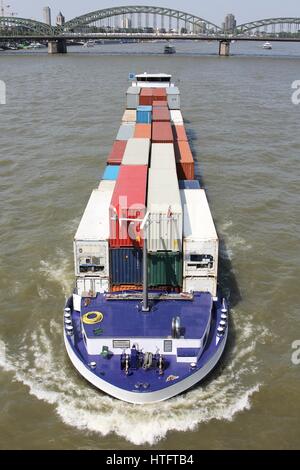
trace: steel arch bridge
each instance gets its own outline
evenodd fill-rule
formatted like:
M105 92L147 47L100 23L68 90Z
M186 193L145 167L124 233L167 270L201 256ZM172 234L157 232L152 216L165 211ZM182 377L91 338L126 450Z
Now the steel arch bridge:
M125 6L109 8L95 11L75 18L65 23L63 30L67 32L80 27L85 26L103 19L118 16L132 14L149 14L165 16L193 25L193 27L201 27L204 23L209 27L217 31L221 31L220 27L213 23L200 17L184 12L178 10L161 7L147 6L135 5L137 6Z
M55 29L45 23L29 19L22 18L16 17L0 17L0 31L5 31L9 33L10 31L14 33L17 30L25 30L29 34L33 33L37 35L46 36L55 35Z
M300 30L300 18L294 17L285 17L287 18L281 17L283 18L271 18L259 20L242 24L237 26L236 29L239 35L240 34L244 34L251 31L259 29L263 27L275 26L275 27L279 25L279 26L283 27L285 25L298 25Z

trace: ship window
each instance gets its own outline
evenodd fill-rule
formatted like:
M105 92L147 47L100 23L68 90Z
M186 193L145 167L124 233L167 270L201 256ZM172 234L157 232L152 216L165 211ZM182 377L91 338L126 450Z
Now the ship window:
M172 352L172 340L165 340L164 343L164 352L168 353Z

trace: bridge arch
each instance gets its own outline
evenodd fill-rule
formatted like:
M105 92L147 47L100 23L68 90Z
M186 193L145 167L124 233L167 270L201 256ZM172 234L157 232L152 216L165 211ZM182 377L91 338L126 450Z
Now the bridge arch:
M17 30L19 29L21 34L24 34L23 30L31 34L34 33L38 35L52 35L55 33L55 29L45 23L29 19L22 18L16 17L0 17L0 31L12 31L15 35Z
M282 25L283 26L287 24L288 25L299 25L299 30L300 28L300 18L296 17L283 17L281 18L273 18L263 19L238 25L237 28L238 34L244 34L251 31L256 30L263 27Z
M204 22L209 27L217 31L221 31L220 27L213 23L200 17L188 13L173 9L161 7L136 5L134 6L125 6L108 8L92 12L75 18L65 23L64 28L65 32L71 31L76 28L89 25L100 20L116 16L131 14L152 14L169 17L195 26L202 26Z

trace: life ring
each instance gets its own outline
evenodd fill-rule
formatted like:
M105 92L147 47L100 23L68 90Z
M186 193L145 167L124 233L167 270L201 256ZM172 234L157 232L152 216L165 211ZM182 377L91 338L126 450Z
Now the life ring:
M103 314L100 312L96 311L92 311L83 315L82 319L83 323L88 324L94 324L102 322L103 318Z

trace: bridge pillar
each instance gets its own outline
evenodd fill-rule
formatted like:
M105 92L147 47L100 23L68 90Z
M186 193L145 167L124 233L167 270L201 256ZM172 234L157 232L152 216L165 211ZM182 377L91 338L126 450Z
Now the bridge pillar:
M219 42L219 55L225 57L226 55L226 57L230 56L230 41L226 40L223 40Z
M66 40L62 39L58 39L60 40L50 41L48 43L48 53L51 54L63 54L67 53L67 47Z

